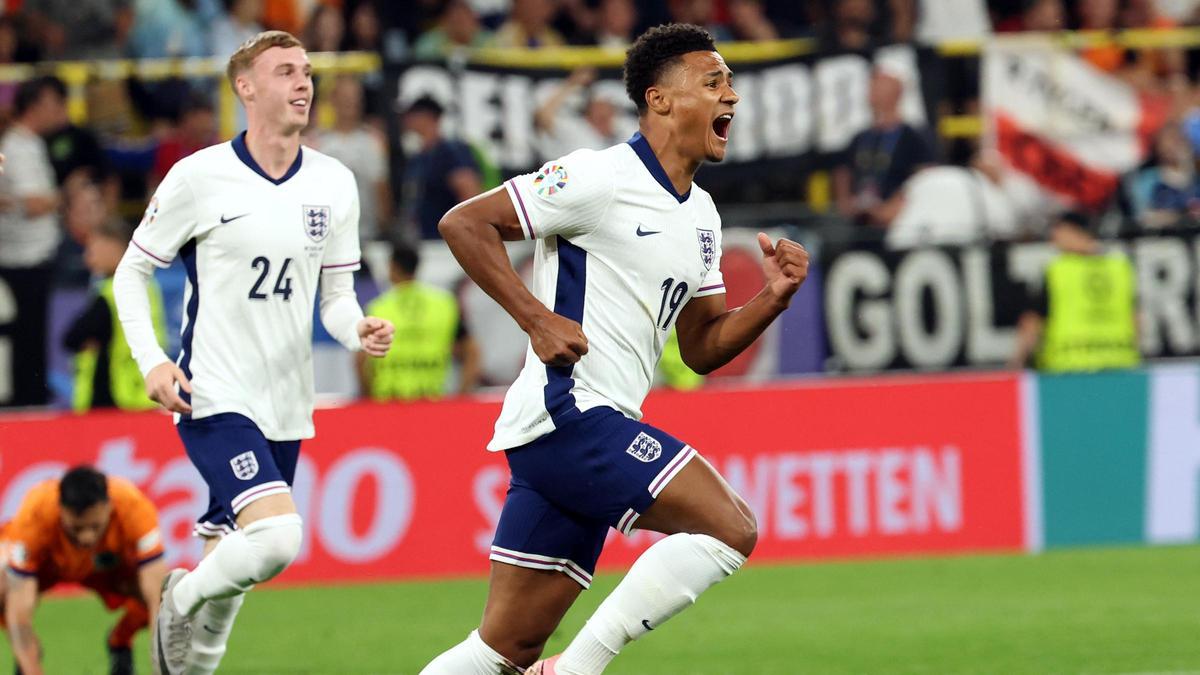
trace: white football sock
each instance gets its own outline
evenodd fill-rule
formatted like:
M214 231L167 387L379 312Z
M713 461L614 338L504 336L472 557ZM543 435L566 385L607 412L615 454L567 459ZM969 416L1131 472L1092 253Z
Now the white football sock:
M224 537L211 552L190 572L179 581L172 592L176 609L190 616L194 614L206 600L231 597L248 591L255 584L267 581L282 572L299 553L302 537L302 518L297 514L286 514L260 519Z
M216 671L226 650L226 646L237 614L245 598L245 594L239 594L226 598L213 599L204 603L192 619L192 637L191 648L185 663L185 674L190 675L208 675Z
M480 638L476 629L465 640L437 657L421 671L419 675L499 675L516 674L522 672L515 665L490 647Z
M746 560L745 556L717 539L706 535L680 533L669 536L653 545L640 556L624 579L603 602L565 651L555 667L561 675L598 675L625 645L659 626L668 619L694 603L699 595L737 570Z

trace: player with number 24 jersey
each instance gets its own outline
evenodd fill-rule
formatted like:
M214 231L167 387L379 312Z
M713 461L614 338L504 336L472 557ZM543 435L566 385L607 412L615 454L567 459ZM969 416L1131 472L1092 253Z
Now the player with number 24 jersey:
M315 296L321 272L354 271L360 266L356 183L350 171L336 160L304 146L289 171L279 179L269 178L247 152L243 133L231 141L199 151L175 164L159 187L133 237L132 247L161 268L179 256L187 272L180 365L193 383L191 418L199 419L221 413L238 413L252 419L270 440L312 438L313 376L311 343Z

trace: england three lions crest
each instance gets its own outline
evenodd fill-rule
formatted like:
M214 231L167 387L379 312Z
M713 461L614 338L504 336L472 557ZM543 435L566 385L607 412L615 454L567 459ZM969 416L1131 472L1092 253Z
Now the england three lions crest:
M252 479L258 474L260 466L257 459L253 451L246 451L232 458L229 462L234 474L236 478L243 481Z
M627 449L626 453L643 462L648 463L653 462L661 456L662 450L662 446L659 441L644 432L640 432Z
M711 269L716 257L716 249L715 234L713 230L701 229L697 228L697 235L702 259L703 263L707 269Z
M303 224L306 235L314 242L320 242L326 238L330 229L330 212L331 210L329 206L323 206L303 205Z

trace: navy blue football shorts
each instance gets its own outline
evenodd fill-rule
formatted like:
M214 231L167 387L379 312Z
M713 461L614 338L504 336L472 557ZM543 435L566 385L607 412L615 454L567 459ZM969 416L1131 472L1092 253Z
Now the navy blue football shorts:
M199 419L182 418L176 426L188 456L210 488L209 508L197 522L194 532L199 536L212 537L230 533L236 528L236 516L245 506L262 497L290 492L299 456L300 441L269 441L251 419L237 413L223 413Z
M529 568L561 571L587 589L610 526L628 536L640 514L645 513L664 488L697 453L693 448L657 428L628 418L611 408L599 407L580 414L553 431L529 443L506 452L512 476L490 554L491 560Z

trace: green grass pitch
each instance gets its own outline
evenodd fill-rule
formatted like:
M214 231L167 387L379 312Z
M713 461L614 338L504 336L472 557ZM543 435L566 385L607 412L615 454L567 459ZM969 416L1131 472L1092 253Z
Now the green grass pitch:
M613 675L651 673L662 675L793 675L801 673L1097 673L1200 672L1200 546L1061 551L1035 556L982 556L750 567L708 592L697 605L625 650L607 671ZM486 585L478 580L256 590L242 609L221 673L417 673L430 658L460 639L477 623ZM45 645L47 673L80 674L103 672L102 638L112 619L92 596L46 599L39 611L36 625ZM560 651L620 576L603 573L575 606L549 644L548 653ZM138 641L139 673L149 673L145 636ZM5 644L0 656L12 663Z

